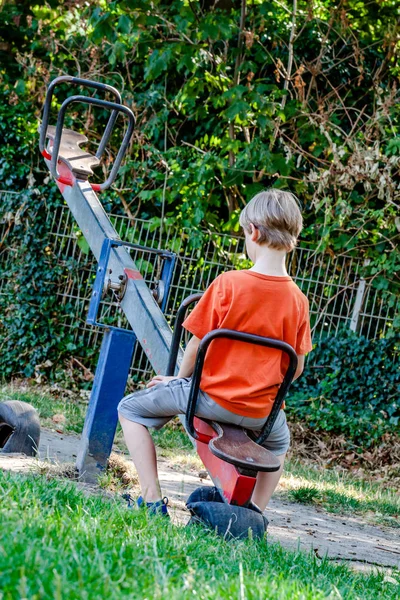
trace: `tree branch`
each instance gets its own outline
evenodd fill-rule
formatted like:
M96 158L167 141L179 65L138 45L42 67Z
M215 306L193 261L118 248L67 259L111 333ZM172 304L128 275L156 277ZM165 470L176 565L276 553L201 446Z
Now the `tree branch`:
M289 84L291 77L292 69L293 65L294 49L294 43L296 36L296 28L297 6L297 0L293 0L292 25L291 30L288 47L288 65L286 71L284 86L283 90L288 90ZM286 103L287 96L286 95L282 97L281 105L281 109L283 109Z
M241 13L239 29L238 46L238 52L236 57L233 81L233 86L237 86L240 78L240 67L243 61L242 52L244 34L244 30L247 8L247 0L242 0L241 5ZM236 208L236 195L230 191L229 194L228 204L229 214ZM234 124L231 120L229 124L229 136L232 141L235 140L235 135ZM233 150L229 150L229 164L231 168L235 163L235 156Z
M285 80L283 89L287 91L289 87L289 82L291 78L292 69L293 65L294 51L294 43L296 36L296 29L297 7L297 0L293 0L292 21L291 31L288 46L288 63L285 75ZM273 138L270 147L272 147L277 137L279 130L280 121L280 117L278 117L275 127ZM285 106L287 98L286 94L282 97L281 104L281 110L283 110Z

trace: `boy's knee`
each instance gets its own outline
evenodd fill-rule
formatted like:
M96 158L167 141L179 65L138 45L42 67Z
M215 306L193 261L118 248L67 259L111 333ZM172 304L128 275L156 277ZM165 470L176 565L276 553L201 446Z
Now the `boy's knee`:
M125 396L118 404L117 406L117 410L119 419L120 419L122 415L121 416L120 412L123 406L125 400Z
M117 409L119 422L122 424L123 421L127 421L128 420L123 414L126 410L128 401L131 405L131 401L132 395L128 395L130 396L126 396L123 398L121 400L118 404Z
M117 407L118 417L121 424L122 422L121 418L125 421L133 421L136 416L142 416L143 410L143 393L147 390L140 390L130 394L121 399Z

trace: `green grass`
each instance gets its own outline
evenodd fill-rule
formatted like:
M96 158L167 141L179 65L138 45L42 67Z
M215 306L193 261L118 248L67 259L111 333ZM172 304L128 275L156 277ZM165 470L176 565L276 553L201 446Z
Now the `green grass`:
M152 431L152 436L156 445L163 450L167 451L171 451L174 453L181 451L186 453L187 452L195 454L195 451L193 445L188 436L183 429L178 419L175 419L160 430L156 431Z
M321 495L319 491L315 487L304 486L296 489L290 490L288 495L290 499L300 503L308 503L306 504L312 503L320 499Z
M37 477L28 477L0 472L0 518L1 526L0 549L0 600L26 599L33 600L51 599L134 598L166 598L271 599L312 600L341 598L366 600L397 599L400 593L400 585L392 582L400 577L396 571L389 582L381 571L368 575L355 573L346 566L303 553L285 551L279 545L251 540L228 542L202 529L177 527L160 518L148 519L144 512L130 512L119 502L96 496L86 496L73 484Z

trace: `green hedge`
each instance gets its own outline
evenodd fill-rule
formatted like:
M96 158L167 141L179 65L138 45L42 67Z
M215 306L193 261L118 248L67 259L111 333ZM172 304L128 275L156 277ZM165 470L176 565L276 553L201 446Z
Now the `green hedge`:
M86 335L82 332L77 339L68 323L76 312L76 306L68 300L61 302L57 292L73 271L84 266L73 257L67 255L61 261L54 250L48 224L48 212L52 213L62 200L57 191L51 186L47 195L38 189L28 190L2 198L2 208L8 219L2 226L7 233L7 245L0 254L0 281L2 285L0 296L0 379L9 380L14 377L32 377L40 375L55 380L65 379L65 363L72 355L91 359L98 349L88 347ZM79 329L82 325L76 318L75 329Z
M0 189L19 190L37 188L49 175L37 148L37 125L48 83L58 75L69 73L99 80L123 90L124 103L132 108L137 119L132 145L119 175L112 200L113 208L127 206L132 214L159 223L163 213L169 223L191 229L190 242L200 248L203 225L212 231L239 231L239 210L257 191L272 186L291 190L301 198L305 223L302 237L320 253L326 250L332 257L342 253L367 260L362 273L376 288L398 292L399 249L398 212L399 191L394 183L399 177L400 136L399 65L397 53L398 1L345 0L298 1L295 10L295 42L291 49L292 3L259 0L253 3L236 0L192 2L185 0L156 0L150 4L146 0L77 3L53 0L43 3L10 0L1 4L0 17L0 83L0 137L4 137L0 161ZM93 151L109 116L101 109L89 113L79 104L67 114L66 126L87 134ZM82 91L59 87L53 100L50 122L54 124L57 111L66 94ZM112 161L119 147L121 131L118 127L110 142L106 163Z
M342 433L355 443L365 447L377 442L387 432L400 432L400 372L399 363L400 345L394 338L388 339L369 340L352 332L342 331L338 337L326 337L321 339L313 350L313 358L306 367L301 377L295 382L290 395L288 411L292 416L306 421L312 428L335 433Z

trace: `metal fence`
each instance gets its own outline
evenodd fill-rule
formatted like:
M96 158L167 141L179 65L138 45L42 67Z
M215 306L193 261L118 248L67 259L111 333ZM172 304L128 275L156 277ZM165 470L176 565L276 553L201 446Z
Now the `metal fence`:
M362 265L359 259L345 255L332 257L328 254L318 253L302 243L289 257L288 272L309 299L314 342L322 334L337 335L341 327L349 328L372 339L385 336L399 310L399 300L392 295L383 293L373 288L359 276ZM213 279L224 270L247 267L243 238L209 232L205 232L200 248L192 248L188 241L191 231L180 232L172 225L165 227L162 232L149 221L138 219L130 220L127 216L109 215L114 227L122 240L154 248L162 247L173 251L178 255L165 313L167 319L171 322L182 299L192 293L205 290ZM57 289L61 304L68 304L73 307L65 323L71 330L76 339L84 334L87 346L98 348L102 331L87 325L85 321L97 264L85 249L85 245L72 216L67 207L60 207L48 216L48 228L50 235L50 251L55 254L60 265L70 266ZM150 286L155 279L158 266L151 255L144 252L132 251L132 256ZM131 373L136 381L151 373L151 367L139 346L135 352ZM124 318L118 311L117 303L111 300L103 302L101 318L107 322L124 326ZM0 218L0 241L7 236L7 214ZM0 295L5 281L0 279ZM9 253L7 259L3 254L3 260L13 260Z

